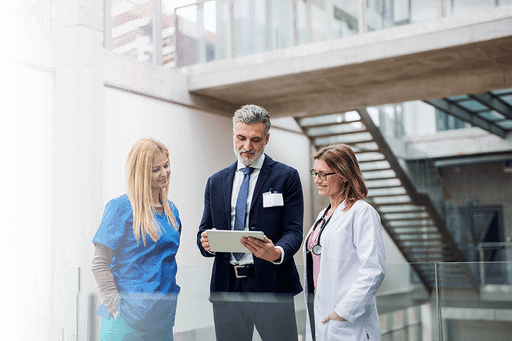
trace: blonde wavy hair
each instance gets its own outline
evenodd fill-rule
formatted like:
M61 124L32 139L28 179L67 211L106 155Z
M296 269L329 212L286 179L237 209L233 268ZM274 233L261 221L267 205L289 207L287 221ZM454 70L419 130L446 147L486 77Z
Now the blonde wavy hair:
M322 160L332 169L347 180L344 187L341 189L343 196L346 200L344 211L346 211L351 208L356 201L364 199L368 195L368 190L361 171L356 157L352 149L347 144L333 144L324 147L319 150L314 157L314 159Z
M133 232L138 244L142 236L144 246L146 246L146 237L148 234L155 243L161 237L163 228L155 219L155 211L153 207L151 181L153 162L155 155L162 151L169 159L169 151L161 142L148 138L137 141L130 151L126 161L126 169L128 196L132 207L133 215ZM177 221L169 205L167 198L170 178L164 188L160 190L160 199L167 219L171 226L177 231Z

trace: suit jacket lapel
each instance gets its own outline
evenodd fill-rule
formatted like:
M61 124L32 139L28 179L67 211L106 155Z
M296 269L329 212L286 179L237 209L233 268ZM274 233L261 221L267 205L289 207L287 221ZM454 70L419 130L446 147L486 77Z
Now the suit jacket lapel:
M225 207L226 216L229 226L228 224L227 230L231 229L230 222L231 224L231 195L232 193L234 176L237 168L237 162L236 162L227 168L224 177L224 186L223 184L224 192L224 197L223 195L224 200L221 204L221 207Z
M272 167L274 162L272 158L265 154L265 159L261 169L260 168L260 173L254 190L251 202L251 212L254 205L258 198L261 194L262 193L264 188L263 186L265 183L271 172Z

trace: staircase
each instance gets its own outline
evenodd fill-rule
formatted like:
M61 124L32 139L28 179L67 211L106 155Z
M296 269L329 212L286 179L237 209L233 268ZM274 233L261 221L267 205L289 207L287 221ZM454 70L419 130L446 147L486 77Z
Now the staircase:
M383 226L404 257L414 270L425 287L430 293L435 287L436 280L441 287L460 288L470 288L478 292L478 285L469 271L462 255L429 196L418 192L398 161L380 132L365 109L339 114L332 114L320 116L295 118L298 124L314 146L319 149L323 146L334 143L343 143L349 145L355 153L369 190L366 200L379 212ZM450 264L443 264L438 268L440 262L453 262Z

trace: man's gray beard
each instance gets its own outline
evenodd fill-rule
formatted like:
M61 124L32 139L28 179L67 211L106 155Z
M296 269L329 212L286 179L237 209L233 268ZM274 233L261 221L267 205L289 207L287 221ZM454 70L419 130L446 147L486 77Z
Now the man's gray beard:
M233 145L234 151L237 158L244 166L250 166L258 161L261 156L262 156L264 152L265 146L263 146L261 150L257 153L255 155L252 160L244 160L244 159L241 155L241 151L238 151L235 146L236 145Z

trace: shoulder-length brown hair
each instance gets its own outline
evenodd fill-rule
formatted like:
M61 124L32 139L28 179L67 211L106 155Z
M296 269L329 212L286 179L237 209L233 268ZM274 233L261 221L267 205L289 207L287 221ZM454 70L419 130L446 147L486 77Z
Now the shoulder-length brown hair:
M314 159L322 160L333 170L347 180L345 187L342 190L345 201L345 211L351 208L356 201L364 199L368 195L368 190L363 178L360 168L355 155L351 148L345 144L333 144L322 148L315 154Z
M157 153L161 152L169 158L169 151L162 143L153 139L139 139L132 148L126 160L126 169L128 196L132 207L133 215L133 228L134 236L139 243L141 236L145 247L146 245L146 236L149 235L152 240L156 242L162 234L163 227L156 221L155 216L152 199L151 178L154 157ZM168 196L169 178L166 187L160 190L160 199L167 219L172 227L177 231L177 221L169 205L167 197Z

